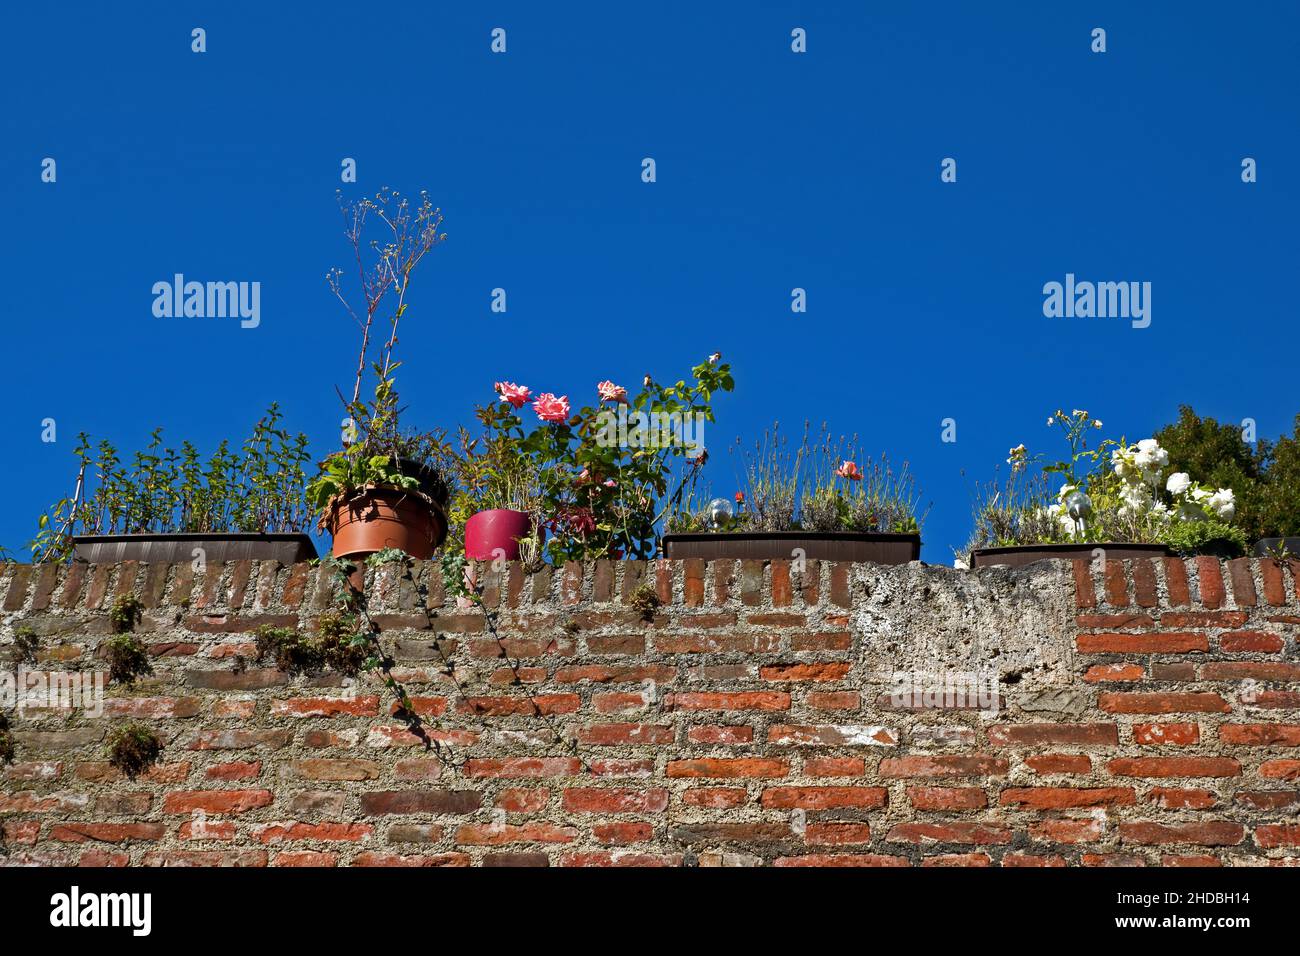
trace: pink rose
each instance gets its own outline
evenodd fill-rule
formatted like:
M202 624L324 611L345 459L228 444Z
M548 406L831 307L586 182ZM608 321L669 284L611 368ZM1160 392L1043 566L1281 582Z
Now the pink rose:
M840 477L855 481L861 481L864 475L855 462L849 460L845 460L835 473Z
M502 399L508 402L513 408L517 409L521 407L529 400L531 393L528 387L509 382L497 382L494 387Z
M607 479L603 483L605 487L613 488L617 487L617 481L611 478Z
M539 418L544 421L560 423L565 421L569 415L569 406L566 395L558 397L551 393L541 393L532 405Z
M611 401L619 403L627 403L627 398L626 388L615 384L611 381L607 380L597 384L598 395L601 401Z

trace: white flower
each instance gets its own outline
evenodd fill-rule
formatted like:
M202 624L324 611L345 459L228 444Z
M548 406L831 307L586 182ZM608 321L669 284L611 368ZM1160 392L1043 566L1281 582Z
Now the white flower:
M1168 453L1160 447L1155 439L1149 438L1141 440L1137 443L1134 461L1138 468L1144 471L1151 471L1165 466L1168 462Z
M1225 521L1231 520L1235 514L1235 502L1234 495L1231 489L1218 489L1208 499L1207 506L1216 516Z
M1186 493L1191 486L1190 476L1186 473L1182 472L1177 472L1170 475L1166 483L1166 490L1173 495L1178 496Z
M969 570L969 565L967 561L961 558L956 558L953 563L953 567L958 570Z
M1093 427L1099 429L1103 427L1103 423L1100 419L1093 420Z
M1053 425L1055 419L1051 416L1050 415L1046 422L1046 425L1049 426Z

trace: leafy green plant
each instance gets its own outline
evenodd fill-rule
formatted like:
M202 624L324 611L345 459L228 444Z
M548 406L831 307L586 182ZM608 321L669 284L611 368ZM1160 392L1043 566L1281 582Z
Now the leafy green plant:
M13 762L16 756L16 744L10 728L8 717L0 712L0 765L6 765Z
M152 673L147 648L134 634L121 633L104 641L101 648L109 663L109 682L129 685L142 676Z
M1086 411L1076 409L1068 414L1060 409L1048 418L1048 426L1062 428L1071 453L1066 459L1050 463L1029 454L1023 443L1009 451L1010 478L1004 485L992 484L977 504L971 548L1060 543L1180 543L1215 540L1209 528L1193 529L1182 525L1212 522L1228 527L1237 509L1233 489L1208 487L1193 480L1187 472L1170 471L1170 453L1155 439L1144 439L1132 445L1106 438L1091 448L1087 435L1103 426ZM1051 490L1054 482L1062 482L1054 495Z
M117 728L111 733L107 743L107 754L109 763L129 778L134 778L144 773L158 761L164 748L162 740L146 725L132 721Z
M917 511L917 494L906 462L896 474L884 455L878 462L861 454L856 438L832 440L824 424L820 436L810 449L805 435L804 472L802 476L798 525L803 530L822 532L919 533L921 518Z
M1240 426L1200 416L1189 406L1181 406L1178 419L1157 432L1156 437L1169 452L1171 468L1204 477L1207 483L1234 489L1238 506L1234 523L1239 525L1249 540L1300 535L1300 414L1295 418L1291 435L1283 435L1275 441L1260 438L1253 446L1244 440Z
M264 625L255 632L257 663L272 659L279 670L294 675L304 674L313 675L329 669L353 678L365 668L371 651L371 642L360 633L354 614L324 614L317 621L317 631L314 637L305 637L293 628L281 628Z
M361 331L351 399L339 392L347 417L342 450L327 457L308 488L308 499L324 521L331 506L373 488L397 489L425 498L440 508L446 505L445 494L438 488L421 487L419 479L403 470L403 456L423 447L419 441L401 431L395 376L402 363L395 358L399 327L409 308L408 296L414 270L426 255L447 237L438 231L443 217L423 192L415 203L385 186L373 197L350 202L338 197L358 273L362 305L355 306L343 289L343 270L334 268L327 275L328 286ZM361 396L368 368L374 378L373 399L364 402ZM381 343L375 339L376 319L386 316L388 335ZM380 239L368 239L368 224L379 223Z
M119 596L114 602L109 611L109 618L113 633L122 634L132 631L142 614L143 606L139 600L133 595L128 595Z
M653 620L656 610L662 605L657 592L653 585L647 582L640 585L635 589L630 597L629 603L632 608L637 611L643 620L648 621Z
M34 629L28 625L22 625L17 628L14 639L14 645L11 651L11 658L14 665L27 664L35 664L37 660L37 652L39 648L39 639Z
M154 430L146 447L135 453L129 466L123 464L114 445L101 439L92 455L90 436L80 433L74 452L79 464L73 495L56 503L38 522L38 531L30 545L34 561L59 561L71 557L73 535L255 532L260 533L303 532L310 524L304 496L303 463L309 459L306 435L292 436L279 425L282 415L274 402L236 453L223 441L204 465L195 446L186 440L178 450L163 446L162 429Z
M1243 555L1247 548L1246 534L1241 529L1215 518L1210 518L1202 521L1184 521L1172 525L1167 533L1165 543L1178 554L1185 555L1213 553L1223 557L1237 557Z

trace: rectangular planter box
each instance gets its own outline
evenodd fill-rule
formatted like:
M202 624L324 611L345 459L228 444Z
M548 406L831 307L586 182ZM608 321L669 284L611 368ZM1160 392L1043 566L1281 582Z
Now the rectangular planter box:
M194 560L194 550L201 547L206 562L220 562L240 560L274 560L287 565L315 559L318 554L310 537L300 533L270 534L240 533L220 534L204 533L73 536L75 560L98 564L112 563L129 560L153 563L187 563Z
M1094 551L1103 551L1107 560L1127 560L1167 556L1172 553L1164 546L1156 544L1097 543L1093 544L1049 544L977 549L971 552L971 568L981 568L995 566L1021 567L1043 560L1094 560Z
M797 548L805 559L852 562L871 562L889 565L903 564L920 558L920 536L915 534L869 533L828 533L792 531L786 532L692 533L665 535L662 540L664 554L668 559L741 560L777 560L794 558Z

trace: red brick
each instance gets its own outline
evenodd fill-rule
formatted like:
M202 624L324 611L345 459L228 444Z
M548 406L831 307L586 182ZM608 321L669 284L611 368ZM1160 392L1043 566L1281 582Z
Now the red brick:
M664 745L674 743L676 738L676 728L672 726L632 723L613 723L592 725L578 729L578 739L580 743L597 746L638 745Z
M50 827L49 838L57 842L73 843L92 842L122 843L131 842L146 842L162 839L165 834L165 826L160 823L111 823L71 822L64 824L55 824Z
M790 606L793 596L790 574L790 562L786 560L773 560L771 564L771 575L772 603L774 607Z
M1227 563L1231 585L1235 601L1238 607L1252 607L1257 605L1257 599L1250 559L1244 557L1229 560Z
M808 846L842 846L866 844L870 842L871 836L869 825L865 823L836 822L807 823L804 836Z
M652 824L645 822L625 822L610 822L597 824L592 827L592 835L596 842L607 845L629 845L641 842L649 842L653 837L654 829Z
M1204 821L1193 823L1171 824L1137 821L1122 821L1119 825L1121 842L1147 845L1186 844L1206 846L1229 846L1241 843L1245 834L1244 827L1238 823L1223 821Z
M226 763L214 765L206 769L204 775L208 779L230 781L256 779L260 774L262 766L261 761L235 761Z
M1142 607L1153 607L1157 605L1158 598L1155 567L1153 559L1136 559L1131 562L1135 594L1135 603Z
M1199 724L1186 724L1152 723L1150 724L1135 724L1133 728L1134 742L1141 745L1193 745L1199 742Z
M1045 820L1031 824L1029 828L1030 838L1037 842L1068 844L1086 843L1098 840L1102 834L1102 824L1094 819L1065 819Z
M1199 810L1211 808L1217 804L1218 798L1212 791L1196 788L1170 788L1156 787L1146 794L1146 799L1162 809L1186 809Z
M1222 743L1249 746L1300 746L1300 725L1268 724L1221 724L1218 729L1219 738Z
M1177 777L1226 777L1240 775L1241 764L1233 758L1219 757L1147 757L1143 758L1114 758L1108 764L1109 771L1116 776L1154 778Z
M805 760L804 769L805 774L809 776L828 777L859 777L865 775L865 759L861 757L811 757Z
M989 743L994 746L1021 746L1025 747L1047 745L1101 746L1118 744L1118 729L1115 723L1088 723L1084 724L995 724L988 727Z
M921 786L907 788L908 799L914 808L920 810L936 810L940 811L982 809L987 806L987 796L984 790L972 787L962 788L949 788Z
M1113 692L1100 694L1097 705L1100 710L1111 713L1187 713L1192 712L1215 713L1228 713L1231 707L1218 693L1200 692L1170 693L1128 693Z
M1266 761L1261 764L1258 771L1261 777L1291 781L1300 780L1300 759L1277 759Z
M1286 591L1283 572L1281 563L1271 560L1263 560L1259 563L1265 599L1270 606L1280 606L1286 604Z
M1019 853L1006 853L1002 859L1002 867L1039 868L1064 868L1067 864L1063 857L1056 855L1042 855Z
M1011 843L1012 833L1008 828L976 822L924 823L913 822L893 825L885 839L890 842L975 844L980 845Z
M1200 602L1204 607L1214 609L1222 607L1226 599L1226 594L1221 572L1219 559L1211 556L1199 556L1194 559L1197 568L1198 590Z
M1091 759L1085 755L1057 754L1046 754L1026 758L1025 762L1028 767L1039 774L1085 774L1091 772Z
M1208 638L1203 633L1187 632L1163 632L1159 633L1098 633L1080 634L1076 639L1076 645L1080 653L1133 653L1137 654L1194 652L1208 650Z
M1300 664L1269 661L1223 661L1204 664L1201 675L1204 680L1247 680L1289 682L1300 681Z
M761 806L771 809L793 809L816 810L844 808L873 809L885 806L888 800L887 790L881 787L862 787L830 786L826 787L775 787L765 789L761 796Z
M359 842L368 838L373 832L373 827L367 824L340 822L324 822L318 823L290 822L261 825L254 828L254 835L262 843L272 843L306 841L337 842Z
M1191 611L1189 612L1166 612L1161 615L1161 626L1175 628L1209 628L1220 627L1233 628L1242 626L1250 617L1245 611Z
M846 661L816 664L794 664L765 666L760 669L760 675L764 680L776 682L805 681L819 682L838 681L846 677L851 667Z
M789 771L789 765L785 760L765 758L702 758L668 761L665 772L669 778L765 778L784 777Z
M1124 682L1139 681L1143 679L1146 671L1142 665L1134 664L1117 664L1094 665L1088 668L1083 677L1084 680L1090 683L1107 682Z
M533 822L518 825L504 824L466 824L459 827L455 835L455 842L462 845L498 846L514 843L569 843L577 839L580 833L575 827L561 826L544 822Z
M1124 607L1129 604L1124 562L1115 560L1105 560L1104 565L1104 580L1107 603L1114 607Z
M751 726L701 726L689 728L688 739L691 743L724 745L747 744L753 741L754 731Z
M495 801L496 806L508 812L528 814L541 812L548 805L551 794L549 790L545 789L506 788L498 794Z
M999 799L1000 805L1032 809L1065 809L1107 806L1132 805L1136 803L1136 793L1130 788L1118 787L1096 788L1071 788L1039 787L1035 788L1010 788L1003 791Z
M802 856L777 858L774 862L773 866L786 868L795 867L837 868L848 867L907 867L912 864L904 857L875 854L841 854L837 855L817 854L810 854Z
M1072 562L1075 588L1076 606L1080 608L1090 608L1098 606L1092 579L1091 564L1088 560L1075 560Z
M185 814L197 811L222 814L239 814L270 805L274 799L270 790L213 790L209 791L174 791L164 795L163 810L165 814Z
M539 758L520 757L491 759L481 758L467 760L464 770L467 776L476 777L526 778L569 776L578 774L582 767L581 761L576 758L547 757Z
M772 691L746 691L744 692L704 692L676 693L665 697L664 706L666 710L784 711L790 708L791 699L789 693Z
M1222 634L1220 638L1220 648L1227 653L1254 652L1272 653L1282 650L1284 643L1282 637L1264 632L1254 631L1236 631Z
M1292 847L1300 846L1300 825L1292 824L1282 824L1278 825L1266 825L1256 827L1254 834L1256 844L1261 848Z
M667 808L669 796L668 790L660 788L641 790L621 788L572 788L564 791L562 801L565 811L580 813L661 813Z

